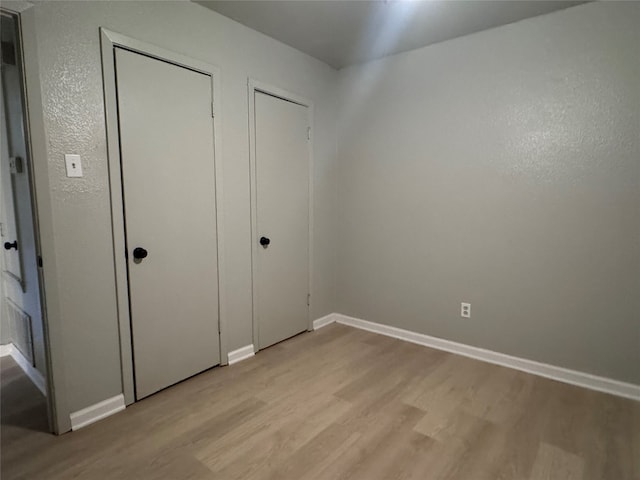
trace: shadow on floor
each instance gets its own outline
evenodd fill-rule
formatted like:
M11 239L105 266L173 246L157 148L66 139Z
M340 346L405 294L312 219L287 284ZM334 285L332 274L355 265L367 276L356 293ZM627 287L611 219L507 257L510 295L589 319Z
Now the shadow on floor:
M46 404L46 399L38 389L25 374L13 358L6 356L0 358L0 410L2 447L13 438L17 430L30 430L48 433L48 426Z

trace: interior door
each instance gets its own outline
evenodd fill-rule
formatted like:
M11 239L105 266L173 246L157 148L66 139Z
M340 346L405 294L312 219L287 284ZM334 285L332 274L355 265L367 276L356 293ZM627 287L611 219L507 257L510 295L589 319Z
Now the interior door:
M139 399L220 363L218 311L218 280L212 97L212 81L211 76L116 47L116 72L127 256L136 397Z
M19 243L16 215L14 188L14 173L16 159L10 156L7 112L5 103L4 72L0 77L1 86L0 105L1 122L0 129L1 136L0 146L0 235L3 246L2 250L4 257L4 271L21 283L22 277L21 249ZM15 124L22 119L15 118Z
M255 274L257 278L255 283L257 302L258 348L264 348L308 329L309 259L309 192L308 107L256 91L254 112L255 116L256 205L257 235L254 241L258 242Z

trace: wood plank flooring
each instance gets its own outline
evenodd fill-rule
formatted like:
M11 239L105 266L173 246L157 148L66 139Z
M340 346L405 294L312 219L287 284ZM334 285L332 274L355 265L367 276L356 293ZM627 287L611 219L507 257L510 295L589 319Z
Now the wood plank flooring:
M48 431L47 415L45 398L11 356L0 357L0 372L1 385L0 412L2 431L2 446L11 443L14 435L18 438L21 434L21 429L26 429L44 432Z
M253 358L230 367L217 368L154 395L105 420L81 430L58 437L43 433L36 408L23 426L17 425L17 416L4 413L17 398L15 374L6 374L2 359L2 479L191 479L264 479L369 480L384 479L465 480L502 479L525 480L640 480L640 403L592 391L335 324L312 333L306 333L263 351Z

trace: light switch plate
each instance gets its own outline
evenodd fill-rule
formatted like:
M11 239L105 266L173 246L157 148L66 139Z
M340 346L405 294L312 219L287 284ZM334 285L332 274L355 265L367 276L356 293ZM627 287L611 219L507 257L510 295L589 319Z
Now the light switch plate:
M80 155L72 154L65 154L65 159L66 171L67 177L83 177L83 174Z

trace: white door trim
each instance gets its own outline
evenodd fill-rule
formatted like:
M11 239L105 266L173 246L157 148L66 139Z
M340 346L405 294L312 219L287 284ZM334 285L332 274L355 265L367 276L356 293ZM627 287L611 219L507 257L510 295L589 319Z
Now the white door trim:
M223 212L222 160L220 156L222 151L220 138L221 126L219 112L221 86L219 68L204 62L101 28L100 30L106 119L112 226L118 314L123 392L126 406L135 401L127 270L125 255L125 230L124 225L120 158L114 54L114 48L119 47L202 73L211 76L214 149L216 201L217 240L220 352L220 364L227 364L226 317L226 283L224 279Z
M308 282L309 295L313 292L313 218L313 171L314 162L313 157L314 109L313 102L306 98L296 94L249 77L248 82L249 130L250 182L251 236L252 305L253 333L253 343L258 349L259 341L258 281L256 269L256 262L258 251L257 234L257 193L255 121L255 92L261 92L304 106L308 108L308 123L310 130L310 138L308 142L309 192L309 226L308 271L309 275ZM314 329L310 314L311 308L308 304L307 311L308 332ZM313 302L313 296L311 296L309 303Z
M59 302L53 221L50 215L52 196L49 186L49 174L50 168L47 161L47 136L44 123L44 112L37 56L35 19L33 15L27 14L27 10L34 6L31 2L21 1L2 1L0 7L1 13L15 16L20 46L19 57L20 61L22 92L24 104L24 122L27 156L31 162L29 177L34 233L37 254L44 258L44 268L38 268L38 281L45 349L47 414L50 428L53 433L60 434L70 430L66 385L65 363L62 334L62 323Z

